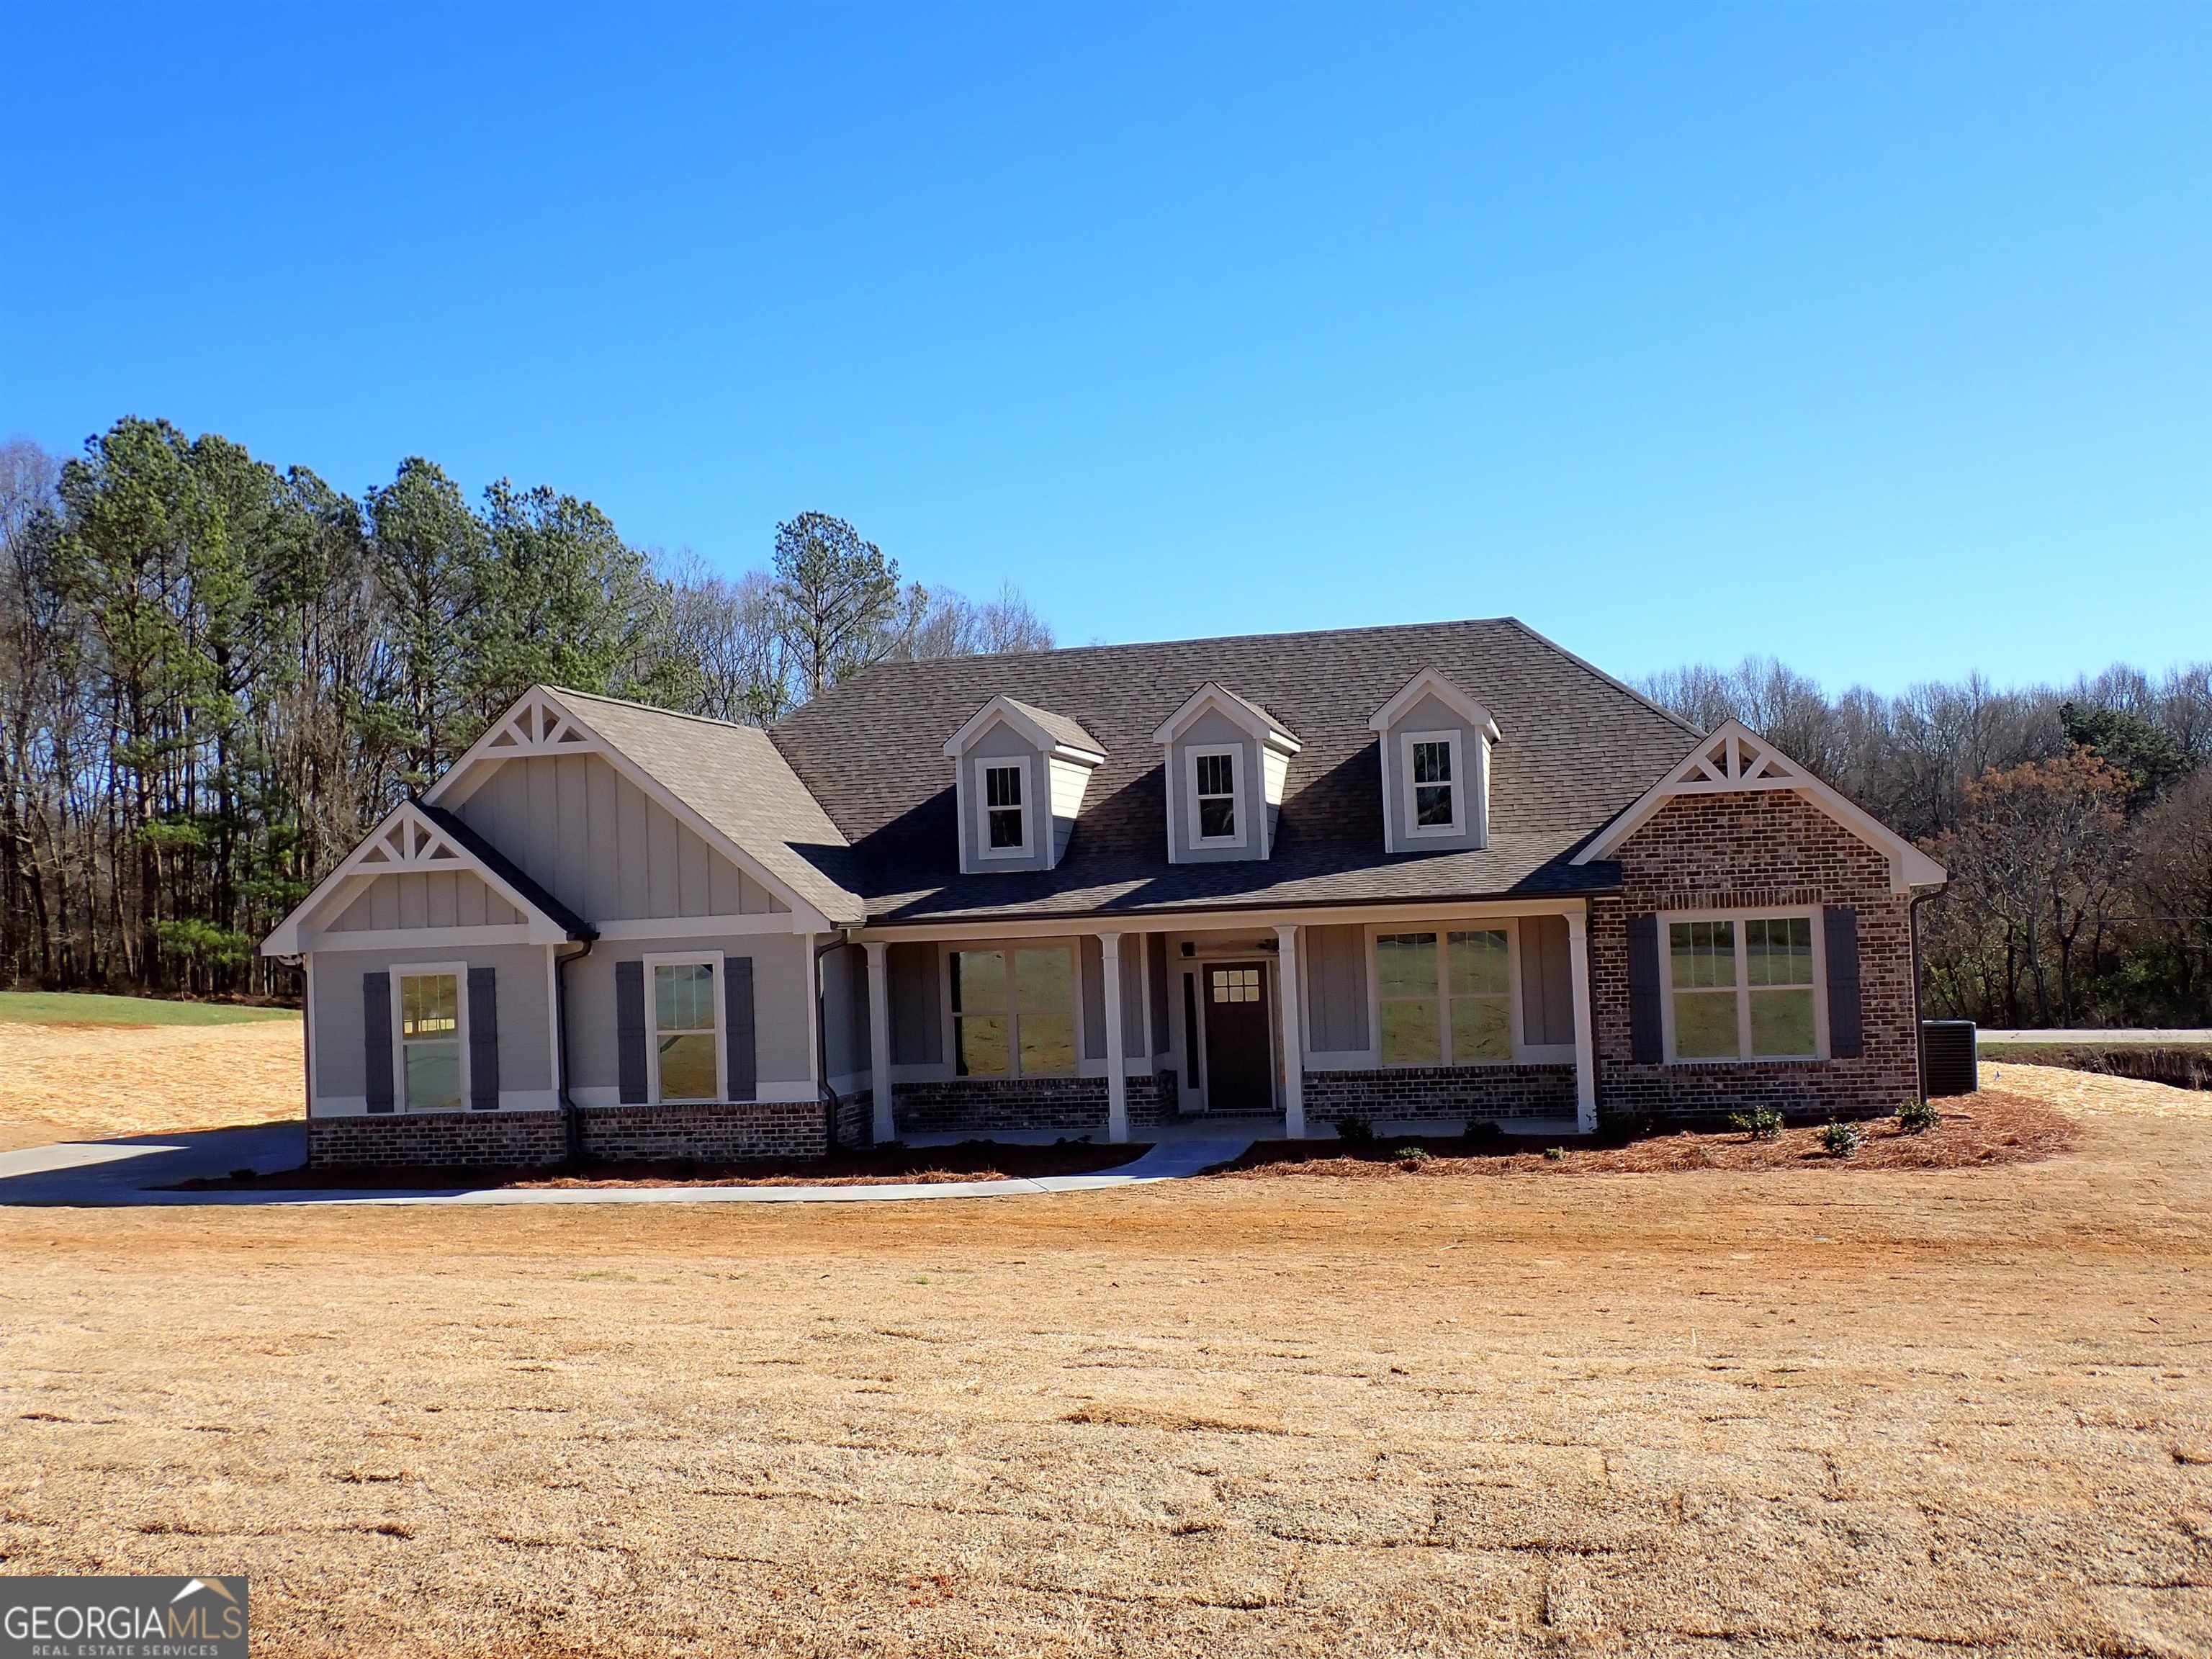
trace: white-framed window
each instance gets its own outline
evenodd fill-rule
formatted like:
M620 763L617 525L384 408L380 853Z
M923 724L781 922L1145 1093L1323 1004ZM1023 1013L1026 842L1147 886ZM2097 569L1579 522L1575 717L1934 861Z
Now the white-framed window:
M392 969L394 1094L403 1111L455 1111L466 1107L471 1082L467 1041L465 963L398 965Z
M646 956L643 960L648 1029L648 1100L656 1104L720 1102L727 1098L724 1024L724 957L720 951Z
M1189 842L1195 848L1243 846L1247 817L1241 747L1233 745L1194 747L1185 751L1188 802L1188 824Z
M1668 1058L1684 1062L1819 1059L1826 1052L1826 1008L1820 992L1822 944L1814 913L1805 910L1771 914L1737 912L1660 917L1665 976L1662 1015Z
M984 859L1024 858L1032 853L1030 768L1027 757L983 758L975 762L975 789L978 853Z
M1466 797L1470 781L1465 776L1462 732L1455 730L1442 732L1409 732L1401 735L1404 835L1409 839L1462 836L1467 830Z
M1464 1066L1511 1062L1516 1052L1513 987L1516 957L1510 927L1377 933L1374 939L1377 1021L1376 1049L1382 1066Z
M1056 944L948 951L949 1001L955 1075L988 1078L1073 1075L1078 1068L1074 953L1071 945Z

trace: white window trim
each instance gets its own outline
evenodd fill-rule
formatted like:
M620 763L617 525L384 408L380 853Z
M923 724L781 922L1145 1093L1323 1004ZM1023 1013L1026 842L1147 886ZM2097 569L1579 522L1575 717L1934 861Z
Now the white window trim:
M1658 915L1662 1018L1665 1064L1684 1066L1798 1066L1825 1062L1831 1054L1823 921L1819 907L1784 906L1661 912ZM1752 1056L1747 934L1742 924L1752 920L1806 920L1810 923L1815 1053L1801 1055ZM1735 922L1736 1013L1738 1051L1735 1056L1679 1056L1676 1052L1670 928L1674 922L1722 921Z
M1400 738L1400 769L1401 785L1401 820L1402 836L1408 840L1456 838L1466 836L1468 826L1468 791L1472 782L1466 773L1462 732L1455 730L1401 732ZM1448 825L1419 826L1417 822L1413 756L1413 745L1423 743L1442 743L1448 745L1453 818Z
M1241 849L1247 846L1251 819L1248 808L1243 753L1245 745L1236 744L1215 744L1189 746L1185 749L1183 771L1186 791L1186 823L1188 844L1195 850ZM1231 760L1232 810L1237 830L1234 836L1207 837L1201 835L1197 764L1201 757L1224 756Z
M473 1099L472 1054L470 1044L467 963L444 963L393 964L387 970L391 988L391 1022L395 1111L402 1115L412 1110L406 1096L405 1041L404 1037L404 979L413 976L450 975L456 980L457 1030L460 1050L460 1100L457 1108L419 1108L425 1113L471 1109Z
M1073 1077L1084 1074L1086 1036L1083 954L1078 939L1054 938L948 941L939 952L943 1035L942 1076L949 1081L1003 1082L1022 1079ZM1015 997L1015 953L1021 950L1064 950L1069 954L1074 1063L1070 1071L1027 1072L1022 1069L1019 1037L1020 1012ZM954 1007L955 958L958 953L994 951L1003 955L1005 1016L1008 1022L1008 1071L1000 1074L962 1073L958 1068L958 1025L963 1014Z
M1370 925L1365 938L1370 1042L1376 1069L1414 1069L1428 1063L1389 1060L1385 1056L1382 1018L1384 1000L1380 989L1378 938L1427 933L1436 936L1437 981L1434 997L1438 1007L1440 1057L1434 1066L1472 1070L1534 1063L1571 1050L1557 1045L1533 1051L1526 1042L1523 1026L1522 946L1518 918L1474 918ZM1449 1012L1448 935L1453 932L1504 932L1507 936L1509 1023L1511 1053L1508 1059L1457 1060L1452 1054Z
M658 967L709 965L714 971L716 1093L713 1102L702 1103L686 1100L679 1104L721 1103L729 1101L727 1060L728 1018L726 954L719 950L647 954L641 958L645 988L648 1103L663 1104L659 1062L659 1049L655 971Z
M1000 861L1034 857L1036 840L1034 776L1029 756L994 756L975 757L973 762L974 830L978 860ZM1022 841L1018 847L993 848L989 844L989 805L986 775L988 770L1001 768L1018 769L1021 777L1021 799Z

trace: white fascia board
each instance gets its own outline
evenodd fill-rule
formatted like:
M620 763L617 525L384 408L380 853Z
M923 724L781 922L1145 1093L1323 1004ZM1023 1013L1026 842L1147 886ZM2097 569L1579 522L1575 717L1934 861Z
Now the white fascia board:
M1422 670L1370 718L1370 730L1383 732L1425 696L1434 696L1494 744L1502 734L1489 711L1437 670L1432 667Z
M1234 695L1216 682L1206 682L1155 731L1152 740L1163 745L1175 742L1202 714L1209 710L1218 712L1255 738L1288 755L1297 755L1303 746L1295 736L1261 716L1249 702Z
M543 742L533 737L518 738L514 723L527 711L550 709L560 726L587 730L550 687L534 684L497 716L422 797L427 804L456 809L489 776L494 767L509 759L544 754L579 755L605 751L605 743L593 732L590 742Z
M1890 863L1892 891L1902 893L1918 887L1940 885L1948 881L1948 872L1928 854L1733 718L1697 742L1685 756L1570 861L1577 866L1609 857L1669 800L1683 796L1788 789L1800 795L1861 841L1884 854ZM1711 768L1698 763L1717 747L1726 744L1733 754L1747 743L1762 757L1761 769L1779 761L1785 772L1734 780L1709 776ZM1694 769L1700 775L1686 779L1683 774Z

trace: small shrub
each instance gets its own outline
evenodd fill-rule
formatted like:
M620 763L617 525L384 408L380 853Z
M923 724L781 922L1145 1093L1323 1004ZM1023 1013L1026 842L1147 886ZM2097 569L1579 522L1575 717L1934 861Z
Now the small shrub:
M1601 1142L1617 1145L1651 1134L1656 1127L1655 1120L1646 1112L1601 1103L1597 1114L1596 1134Z
M1507 1137L1504 1126L1494 1121L1470 1121L1462 1127L1462 1139L1471 1145L1479 1147L1493 1147L1503 1144Z
M1431 1153L1425 1147L1414 1145L1399 1147L1393 1155L1400 1170L1410 1171L1419 1170L1431 1160Z
M1547 1161L1557 1163L1565 1162L1566 1156L1566 1150L1564 1146L1553 1146L1545 1149L1544 1156Z
M1370 1146L1376 1138L1371 1122L1366 1116L1355 1114L1345 1115L1337 1121L1336 1127L1339 1139L1348 1146Z
M1756 1140L1770 1140L1778 1138L1784 1127L1783 1118L1779 1112L1770 1108L1760 1107L1749 1112L1733 1115L1729 1121L1733 1127Z
M1940 1121L1940 1113L1929 1101L1913 1098L1903 1103L1897 1115L1899 1128L1903 1133L1917 1134L1936 1127Z
M1848 1158L1857 1151L1863 1141L1863 1131L1856 1121L1831 1121L1819 1130L1819 1140L1824 1150L1836 1158Z

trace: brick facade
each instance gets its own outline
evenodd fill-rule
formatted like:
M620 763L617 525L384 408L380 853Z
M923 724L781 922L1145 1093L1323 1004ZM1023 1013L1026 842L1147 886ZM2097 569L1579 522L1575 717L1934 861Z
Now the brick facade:
M1309 1123L1334 1122L1349 1115L1376 1119L1462 1119L1486 1122L1519 1119L1573 1120L1577 1115L1575 1067L1571 1063L1455 1067L1396 1067L1372 1070L1306 1072L1303 1102Z
M541 1166L560 1163L566 1157L566 1136L562 1114L556 1111L449 1112L311 1117L307 1124L308 1162L311 1166L465 1166L487 1169Z
M975 1131L1051 1131L1103 1136L1108 1127L1108 1089L1105 1077L1054 1077L1029 1079L964 1079L894 1085L895 1127L899 1135ZM1173 1073L1128 1077L1125 1093L1132 1128L1165 1122L1175 1115Z
M711 1163L815 1158L825 1155L827 1114L823 1103L811 1101L684 1106L631 1105L582 1109L583 1153L591 1161L678 1161ZM341 1115L311 1119L307 1127L310 1166L540 1167L564 1162L568 1148L564 1115L558 1111ZM848 1149L871 1144L871 1096L841 1097L837 1111L837 1145Z
M1919 1091L1908 896L1891 892L1888 860L1800 796L1785 790L1675 797L1619 849L1624 891L1594 901L1589 937L1600 1108L1680 1120L1709 1119L1765 1104L1796 1117L1867 1116L1892 1113ZM1632 1060L1626 922L1630 915L1674 911L1717 908L1796 908L1850 904L1857 912L1863 1036L1863 1057L1826 1060L1638 1065Z

